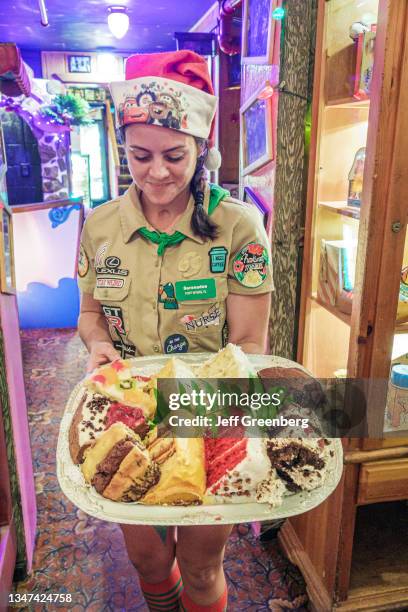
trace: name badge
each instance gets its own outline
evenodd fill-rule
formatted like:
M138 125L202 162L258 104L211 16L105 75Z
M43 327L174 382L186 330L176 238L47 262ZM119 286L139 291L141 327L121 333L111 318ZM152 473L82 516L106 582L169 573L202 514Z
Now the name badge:
M207 279L202 279L187 281L179 281L175 283L176 300L180 301L189 301L216 298L216 288L215 279L211 278Z

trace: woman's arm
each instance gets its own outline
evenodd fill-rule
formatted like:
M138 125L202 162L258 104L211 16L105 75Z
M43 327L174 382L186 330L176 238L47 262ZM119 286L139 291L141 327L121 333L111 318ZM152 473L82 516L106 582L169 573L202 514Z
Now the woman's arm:
M78 330L80 337L86 346L90 354L87 371L91 371L100 365L118 358L120 355L113 346L104 314L101 309L100 304L90 293L82 293L80 315L78 321Z
M271 299L270 293L255 295L229 294L227 298L227 312L228 338L229 342L240 345L245 353L261 354L265 354L267 338Z

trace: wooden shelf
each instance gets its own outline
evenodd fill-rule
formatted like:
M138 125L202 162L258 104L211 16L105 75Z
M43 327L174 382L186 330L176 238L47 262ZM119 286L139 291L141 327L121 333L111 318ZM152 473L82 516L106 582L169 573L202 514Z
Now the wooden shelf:
M329 312L348 325L352 324L351 323L351 315L349 315L340 311L336 308L326 303L321 300L315 294L311 296L311 300L317 303L321 307L325 309Z
M345 98L331 99L327 100L325 108L359 108L357 107L369 108L370 103L370 99L358 100L352 97L343 97Z
M408 321L404 321L406 322L397 323L395 329L395 333L408 333Z
M335 202L327 201L319 201L318 206L327 210L331 212L352 218L356 220L360 220L360 208L351 206L348 206L346 201L333 201Z

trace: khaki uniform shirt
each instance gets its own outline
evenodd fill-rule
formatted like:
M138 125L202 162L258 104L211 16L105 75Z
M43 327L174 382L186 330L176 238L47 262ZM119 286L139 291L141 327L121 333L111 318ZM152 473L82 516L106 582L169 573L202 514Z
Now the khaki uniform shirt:
M144 216L136 188L133 184L124 195L97 208L88 216L82 232L78 269L78 283L81 291L92 294L100 303L108 324L113 343L123 357L161 353L216 351L227 343L226 300L229 293L251 295L270 292L273 288L269 243L260 214L251 206L228 197L222 200L211 214L211 218L219 227L219 236L214 240L205 240L195 235L189 224L195 203L192 196L186 209L173 228L185 234L186 238L176 245L167 246L162 256L157 255L158 245L140 235L137 230L142 227L152 229ZM204 208L208 211L210 192L209 186L205 193Z

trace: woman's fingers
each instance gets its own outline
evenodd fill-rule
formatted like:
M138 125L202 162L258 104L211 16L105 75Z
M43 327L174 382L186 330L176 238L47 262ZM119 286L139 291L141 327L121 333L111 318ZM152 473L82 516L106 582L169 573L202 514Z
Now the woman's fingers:
M104 364L117 359L120 358L120 354L116 350L109 342L96 342L92 347L90 352L90 356L88 361L87 372L91 372L97 367Z

